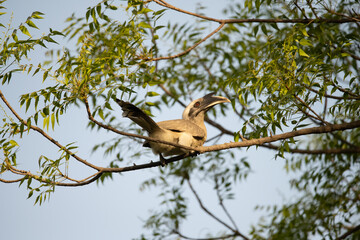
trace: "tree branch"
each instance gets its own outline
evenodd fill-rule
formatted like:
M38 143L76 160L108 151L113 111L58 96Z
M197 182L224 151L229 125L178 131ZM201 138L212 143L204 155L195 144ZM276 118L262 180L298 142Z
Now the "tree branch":
M228 24L233 23L251 23L255 22L260 23L302 23L306 24L315 23L335 23L340 24L344 23L359 22L360 20L360 19L354 18L348 18L348 17L337 19L326 19L322 18L310 19L219 19L205 16L181 9L174 6L162 0L151 0L154 2L162 6L179 12L199 18L206 20L215 22Z
M360 231L360 224L355 227L351 229L336 239L337 240L343 240L347 238L349 236L358 231Z
M99 170L100 168L88 162L84 159L81 158L74 153L69 150L64 146L60 144L60 143L50 136L40 128L36 126L32 125L30 125L30 128L35 131L39 133L44 137L54 144L59 148L62 150L63 150L68 154L74 158L78 161L89 167L90 167L96 170ZM14 115L18 120L21 123L25 125L27 125L27 121L23 120L11 106L7 100L6 99L1 90L0 91L0 97L5 104L8 108Z
M334 149L304 149L290 148L289 151L290 153L305 154L311 154L315 155L322 154L349 154L360 153L360 148L356 148ZM265 144L261 146L270 149L277 150L281 147L271 144Z
M203 42L205 41L216 33L223 27L224 27L225 23L221 23L220 26L213 31L205 37L199 41L195 44L184 51L178 54L177 54L170 56L161 57L153 58L142 58L143 60L148 61L155 61L169 59L173 59L184 55L188 53L199 45Z
M250 240L248 238L235 229L231 227L231 226L224 222L220 219L217 217L205 207L202 201L197 193L193 187L189 179L186 179L186 180L191 191L192 191L200 206L207 214L217 221L236 234L236 235L241 237L246 240Z
M219 237L200 238L194 238L186 236L182 234L177 230L173 230L173 233L177 234L179 237L189 240L223 240L228 238L232 238L237 236L237 234L232 234L226 235Z
M71 181L76 181L76 183L65 183L58 181L54 181L48 178L45 178L41 176L33 174L29 171L21 170L16 168L9 163L7 162L6 168L16 175L21 175L25 177L29 177L34 179L40 182L52 185L60 186L73 187L86 185L91 183L97 180L103 173L104 172L100 170L96 173L82 180L73 180ZM25 178L20 178L22 179L12 180L4 180L1 182L12 183L18 182L20 181L24 179Z
M329 98L340 100L350 99L355 100L360 100L360 97L356 96L351 96L345 97L337 96L326 94L325 94L322 96ZM313 92L317 94L321 94L320 93L319 91L312 88L306 85L303 85L304 87Z
M91 114L87 100L85 103L89 119L101 127L122 135L128 136L171 145L182 148L202 153L233 148L248 147L254 145L275 148L265 144L280 140L304 135L326 133L350 129L359 128L360 126L360 121L354 121L349 123L335 124L330 124L325 126L306 128L294 131L262 138L256 139L245 140L241 142L233 142L209 146L205 146L194 148L189 147L144 136L140 135L123 132L101 123L95 120ZM92 164L72 153L48 135L41 129L35 126L31 125L31 129L38 132L61 149L65 151L80 162L92 168L97 170L97 172L91 176L82 180L79 180L75 183L70 183L56 182L31 173L32 172L17 169L9 164L9 170L16 174L18 174L31 177L39 181L60 186L82 186L96 181L104 172L125 172L132 171L154 167L161 165L160 161L143 164L117 168L100 167ZM323 153L327 154L350 153L359 153L359 147L352 149L313 150L304 150L294 149L293 152L303 153L318 154ZM14 111L0 90L0 97L10 110L22 124L28 124ZM175 162L190 156L194 156L197 154L184 154L186 155L177 156L167 159L168 164L169 163ZM6 182L8 183L22 181L20 180L9 180L1 179L2 182Z
M0 182L7 183L13 183L20 182L23 178L12 180L8 180L1 178L0 177Z
M198 147L197 149L201 154L206 152L222 150L226 149L243 147L247 147L255 145L262 145L266 143L274 142L280 140L306 135L312 134L327 133L336 131L340 131L349 129L360 128L360 120L354 121L349 123L335 124L331 124L324 126L306 128L276 135L255 139L246 140L241 142L233 142L216 145L205 147L207 146Z
M215 188L217 196L219 201L219 205L220 205L224 212L227 216L233 225L236 230L239 231L239 230L234 220L225 206L223 200L222 196L220 195L220 191L217 179L215 177Z

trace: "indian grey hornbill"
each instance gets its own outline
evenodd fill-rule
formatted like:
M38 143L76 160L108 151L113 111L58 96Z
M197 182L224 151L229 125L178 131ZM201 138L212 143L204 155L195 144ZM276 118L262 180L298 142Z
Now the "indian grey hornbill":
M201 98L192 101L185 109L182 115L182 119L171 120L156 122L141 110L131 103L116 99L116 102L119 104L123 111L122 116L129 118L148 132L149 137L161 140L195 148L203 145L207 137L207 131L204 122L205 113L211 108L217 104L221 103L230 102L230 100L224 97L218 96L213 96L215 93L210 93ZM189 150L165 144L148 141L146 141L143 146L152 148L153 154L159 154L161 163L164 167L166 160L163 156L180 155L191 153Z

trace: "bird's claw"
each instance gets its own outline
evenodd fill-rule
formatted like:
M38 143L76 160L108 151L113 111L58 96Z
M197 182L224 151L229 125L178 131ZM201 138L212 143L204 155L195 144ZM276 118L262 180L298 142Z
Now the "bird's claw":
M191 157L195 157L201 154L200 153L199 151L194 151L190 153L189 156Z
M162 167L165 167L167 163L165 158L160 154L159 153L160 158L160 162Z

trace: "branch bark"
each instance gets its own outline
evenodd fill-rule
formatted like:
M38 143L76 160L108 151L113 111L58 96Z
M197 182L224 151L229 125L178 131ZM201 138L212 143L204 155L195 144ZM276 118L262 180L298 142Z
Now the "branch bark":
M262 145L266 143L270 143L276 141L305 135L314 134L327 133L336 131L340 131L349 129L360 128L360 120L357 121L354 121L349 123L335 124L330 124L325 126L306 128L294 131L257 139L253 139L247 140L240 142L233 142L215 145L206 147L203 146L196 149L201 153L202 153L227 149L234 148L243 147L247 147L255 145Z
M205 16L181 9L174 6L162 0L153 0L153 1L161 6L180 12L189 15L206 20L215 22L228 24L231 23L250 23L254 22L261 23L302 23L306 24L313 23L335 23L340 24L344 23L359 22L360 20L360 19L354 18L346 18L348 17L333 19L326 19L322 18L310 19L304 18L306 19L219 19Z
M112 131L118 134L171 145L182 148L195 151L201 153L223 150L233 148L247 147L255 145L260 146L269 146L265 144L289 138L312 134L326 133L350 129L359 128L360 126L360 120L347 123L337 124L330 124L325 126L306 128L294 131L262 138L256 139L245 140L241 142L233 142L209 146L205 146L194 148L189 147L144 136L120 131L110 126L101 123L95 120L90 111L87 101L85 101L86 108L89 119L102 128ZM71 152L42 130L36 126L30 125L31 129L38 132L61 149L65 151L77 160L87 166L97 170L96 173L83 180L77 180L73 183L55 182L37 175L32 174L31 172L17 169L10 165L9 169L14 173L20 175L31 177L41 182L47 183L60 186L79 186L86 185L95 181L100 178L103 173L108 172L126 172L160 166L161 165L160 161L147 163L145 164L116 168L99 167L90 163ZM0 97L9 109L21 123L26 125L28 123L21 118L8 102L2 92L0 90ZM329 151L324 153L355 153L359 152L359 148L354 149L338 149ZM168 163L175 162L190 156L196 156L188 153L187 155L177 156L171 158L167 160ZM8 183L17 182L22 180L9 180L1 179L0 181ZM308 150L293 150L304 153ZM313 154L318 150L312 150ZM325 150L319 150L322 154Z

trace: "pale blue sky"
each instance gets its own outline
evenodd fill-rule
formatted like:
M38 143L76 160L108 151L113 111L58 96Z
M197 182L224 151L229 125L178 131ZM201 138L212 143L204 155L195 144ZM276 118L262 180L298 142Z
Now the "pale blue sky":
M27 191L24 186L19 188L17 184L6 184L0 183L0 219L1 239L11 240L26 239L48 240L73 239L128 239L139 237L142 232L143 219L148 218L150 209L156 209L158 202L156 196L159 190L139 192L139 184L157 172L154 168L145 170L115 175L112 181L106 181L104 185L92 184L84 187L70 188L57 187L50 200L41 206L34 205L34 199L27 200ZM226 203L233 214L241 231L245 233L249 230L250 224L254 224L260 214L254 212L254 206L258 204L280 203L288 191L287 178L283 170L283 160L273 160L274 152L252 148L241 152L251 162L254 174L250 175L247 181L237 185L237 198L233 201ZM37 34L46 33L49 27L60 30L65 26L64 20L74 12L78 16L84 15L87 7L98 2L93 0L58 1L46 0L8 0L5 4L8 12L14 12L14 26L25 20L34 11L40 11L45 13L44 19L34 23L41 29L31 31ZM86 114L78 109L70 109L62 120L61 125L49 133L61 142L66 143L77 141L79 146L79 155L101 165L102 155L96 154L91 155L91 147L95 144L115 136L103 131L99 132L88 132ZM51 144L45 141L35 132L18 141L26 146L19 152L19 168L29 169L36 164L39 156L45 152L50 155L58 150ZM210 219L198 208L197 204L191 195L192 204L189 221L183 226L183 232L192 237L199 237L208 229L223 229L219 224ZM40 87L41 79L23 74L18 74L13 77L13 86L1 86L2 91L11 103L17 104L20 93L33 91ZM200 195L204 196L205 202L208 207L217 206L217 201L209 186L204 185L196 186ZM221 17L221 6L218 1L203 1L203 4L209 4L212 16ZM191 1L171 1L175 5L180 2L178 6L193 10L196 5ZM40 62L44 60L43 51L31 56L31 61ZM81 165L72 164L70 170L76 172L82 171ZM163 112L154 119L158 121L166 119L169 115ZM183 109L171 109L180 117ZM1 21L4 25L8 23L5 17L0 17ZM210 127L209 138L216 134ZM62 40L63 45L69 46L71 43ZM50 45L59 48L63 46ZM17 106L15 108L24 114ZM224 216L218 211L219 216Z

